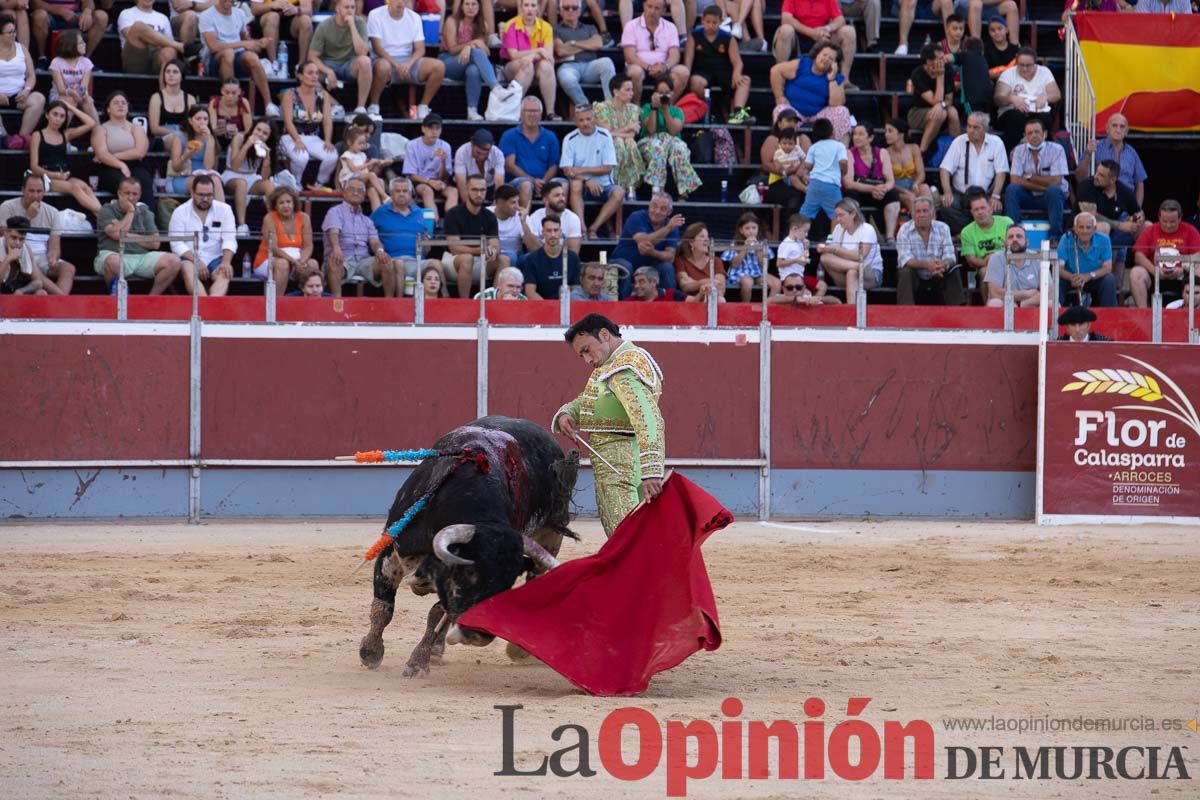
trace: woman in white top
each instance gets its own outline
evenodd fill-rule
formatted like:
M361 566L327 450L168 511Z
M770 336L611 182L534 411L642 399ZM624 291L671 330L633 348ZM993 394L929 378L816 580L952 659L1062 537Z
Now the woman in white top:
M993 99L998 112L997 126L1001 131L1006 148L1010 153L1023 139L1025 122L1032 117L1041 118L1048 131L1051 120L1051 106L1063 97L1049 68L1037 64L1035 51L1027 46L1017 50L1016 65L1005 70L997 80Z
M844 198L835 205L835 226L829 242L817 245L821 264L835 284L846 288L846 302L853 305L860 285L868 290L881 284L883 267L877 232L874 227L865 220L858 202L849 198Z
M9 137L6 146L11 149L28 149L30 137L42 115L46 101L45 96L39 92L33 91L36 75L33 60L28 49L22 46L17 40L17 27L15 18L4 13L0 18L0 108L16 108L24 112L19 134Z
M261 119L247 133L236 133L227 152L227 166L221 177L227 193L232 195L239 236L251 235L245 219L249 195L267 195L273 191L272 174L272 159L277 142L270 123Z

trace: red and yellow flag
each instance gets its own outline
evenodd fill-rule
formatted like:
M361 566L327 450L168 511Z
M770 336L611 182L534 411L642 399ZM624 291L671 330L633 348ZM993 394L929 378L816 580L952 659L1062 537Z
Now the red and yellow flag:
M1097 100L1096 127L1102 130L1110 116L1117 112L1126 116L1131 128L1148 131L1200 131L1200 15L1093 13L1076 14L1074 21L1082 53Z

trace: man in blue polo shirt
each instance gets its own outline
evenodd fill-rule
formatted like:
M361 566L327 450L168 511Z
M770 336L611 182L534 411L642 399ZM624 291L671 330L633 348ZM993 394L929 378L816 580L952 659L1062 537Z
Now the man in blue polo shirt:
M505 157L505 170L509 178L509 183L519 190L519 205L529 213L534 191L540 196L544 185L557 174L560 157L560 148L557 136L540 125L543 109L542 101L532 95L522 100L519 127L507 130L501 137L499 146Z
M1116 283L1112 273L1112 247L1109 237L1096 231L1096 219L1091 213L1081 212L1075 216L1073 230L1065 234L1058 244L1057 254L1060 260L1059 305L1083 304L1084 295L1090 296L1091 304L1102 307L1117 307Z
M418 239L428 232L422 209L412 206L413 188L409 179L402 177L393 180L390 185L391 202L380 206L370 217L379 232L381 242L397 274L404 277L404 292L410 293L419 273ZM440 265L436 260L428 260L427 264Z
M652 266L658 269L660 277L659 285L665 289L677 289L674 261L680 238L680 229L687 223L683 215L672 215L673 201L669 194L657 191L651 198L647 209L634 212L624 222L620 241L613 253L613 262L624 266L629 274L619 283L619 293L622 300L630 294L632 273L639 267Z

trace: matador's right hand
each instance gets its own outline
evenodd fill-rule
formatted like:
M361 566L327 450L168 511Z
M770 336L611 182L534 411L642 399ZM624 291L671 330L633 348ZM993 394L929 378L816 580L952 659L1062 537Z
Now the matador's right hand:
M575 421L569 414L563 413L558 416L556 424L560 431L565 435L571 438L576 438L578 435L578 430Z

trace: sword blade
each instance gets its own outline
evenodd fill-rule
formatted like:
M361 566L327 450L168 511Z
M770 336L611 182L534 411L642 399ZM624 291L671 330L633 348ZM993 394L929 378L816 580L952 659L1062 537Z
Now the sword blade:
M615 467L589 444L577 434L572 438L577 442L587 449L593 457L601 462L619 476L626 477L622 472Z

